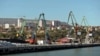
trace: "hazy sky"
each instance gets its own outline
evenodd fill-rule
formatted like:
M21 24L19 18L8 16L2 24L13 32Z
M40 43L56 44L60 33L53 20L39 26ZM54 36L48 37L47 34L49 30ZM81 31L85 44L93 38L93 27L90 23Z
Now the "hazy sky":
M74 14L76 19L79 24L80 24L83 17L84 15L88 21L89 24L92 25L99 25L100 27L100 0L0 0L0 17L3 18L19 18L23 16L26 16L27 19L31 19L38 18L40 13L43 13L41 12L45 13L45 18L48 20L58 20L62 21L67 22L69 12L72 11L73 11L73 15Z

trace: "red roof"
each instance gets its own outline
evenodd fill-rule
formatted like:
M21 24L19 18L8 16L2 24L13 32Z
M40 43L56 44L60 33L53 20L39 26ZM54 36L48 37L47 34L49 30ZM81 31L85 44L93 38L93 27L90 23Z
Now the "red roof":
M59 42L66 43L70 41L69 39L65 37L65 38L58 39L57 42Z

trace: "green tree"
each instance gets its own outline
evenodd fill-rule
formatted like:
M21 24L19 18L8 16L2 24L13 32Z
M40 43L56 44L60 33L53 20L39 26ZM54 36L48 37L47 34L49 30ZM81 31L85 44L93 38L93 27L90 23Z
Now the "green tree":
M9 38L16 38L17 31L14 26L10 26L10 31L8 32Z

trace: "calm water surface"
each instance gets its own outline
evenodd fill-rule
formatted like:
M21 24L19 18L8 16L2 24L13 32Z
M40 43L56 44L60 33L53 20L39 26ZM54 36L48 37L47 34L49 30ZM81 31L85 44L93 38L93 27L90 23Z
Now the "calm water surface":
M60 50L52 51L38 52L28 53L17 54L5 55L2 56L100 56L100 47L88 47L90 48L86 48L72 49Z

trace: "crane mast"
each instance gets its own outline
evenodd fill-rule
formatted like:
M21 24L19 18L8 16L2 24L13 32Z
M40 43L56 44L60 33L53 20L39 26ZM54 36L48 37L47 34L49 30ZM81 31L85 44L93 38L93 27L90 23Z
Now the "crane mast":
M77 22L74 15L72 11L70 11L69 14L67 23L68 25L70 18L72 22L72 26L74 27L76 23L77 25Z

